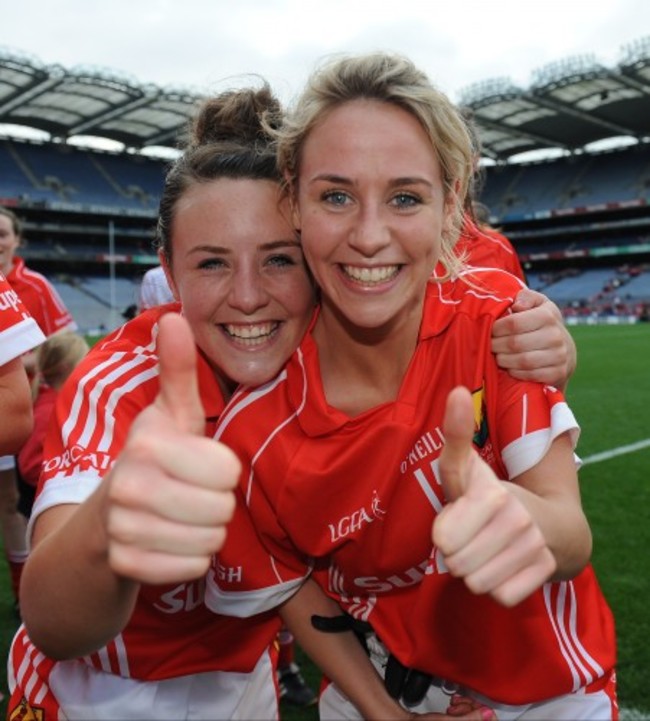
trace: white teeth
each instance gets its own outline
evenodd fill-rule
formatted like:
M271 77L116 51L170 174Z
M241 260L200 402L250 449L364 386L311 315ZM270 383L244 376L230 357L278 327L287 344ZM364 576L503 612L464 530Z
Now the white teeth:
M276 330L279 325L276 321L260 324L248 324L244 325L224 324L224 328L229 335L235 339L248 342L247 344L253 344L257 342L265 341Z
M376 267L364 267L343 265L342 267L345 273L352 279L365 283L381 283L395 276L399 270L399 266L395 265Z

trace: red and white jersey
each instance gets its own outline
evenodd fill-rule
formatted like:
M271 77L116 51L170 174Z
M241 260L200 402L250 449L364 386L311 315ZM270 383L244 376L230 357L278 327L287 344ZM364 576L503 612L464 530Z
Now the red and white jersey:
M473 268L489 268L505 270L514 275L525 283L525 275L516 252L508 238L491 227L483 225L478 225L466 214L461 234L455 246L455 253L460 257L465 257L465 263ZM438 271L435 275L442 275Z
M77 324L63 302L59 294L49 281L41 274L28 268L22 258L15 256L13 260L13 266L7 277L11 286L19 295L24 304L43 332L48 337L61 329L77 330Z
M120 453L131 424L140 411L152 403L158 392L158 360L156 352L158 321L162 313L181 310L179 305L172 304L147 311L111 334L84 358L59 393L55 409L56 422L50 428L44 446L43 467L30 524L45 510L59 504L81 503L95 490ZM103 649L82 660L93 667L113 674L144 680L161 679L216 670L249 673L274 637L280 624L274 613L247 620L225 618L211 613L204 605L204 583L203 579L185 583L142 587L134 613L126 628ZM223 405L223 398L213 371L199 353L199 386L206 413L206 434L212 434Z
M208 581L206 604L220 612L237 613L269 607L292 591L311 570L324 589L353 617L370 622L379 638L404 665L444 678L504 703L521 704L569 693L606 674L614 665L615 645L611 614L590 567L572 581L548 584L514 609L505 609L486 596L472 595L462 580L451 577L431 539L432 523L445 503L436 468L444 441L442 429L445 400L450 389L462 384L472 390L475 403L475 447L501 478L514 478L535 465L545 455L553 439L568 431L577 439L578 426L561 393L552 387L517 381L498 368L489 349L493 321L507 311L522 284L507 272L482 270L441 285L429 283L418 343L397 398L352 418L327 404L319 374L318 349L309 333L277 379L257 389L238 391L224 412L217 437L235 450L244 464L240 486L257 531L269 552L269 563L256 566L229 553L221 554L216 571Z
M3 365L38 346L45 340L45 336L35 321L31 316L18 294L0 272L0 365Z

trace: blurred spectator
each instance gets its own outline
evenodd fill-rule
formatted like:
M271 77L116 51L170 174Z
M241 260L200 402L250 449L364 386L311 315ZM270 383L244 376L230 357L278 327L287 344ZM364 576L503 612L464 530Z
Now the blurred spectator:
M28 268L23 259L15 254L22 243L22 228L19 218L10 210L0 206L0 269L12 287L18 294L29 312L47 337L60 330L77 330L76 323L56 290L48 280L41 274Z
M144 275L141 282L138 307L140 312L156 306L166 304L175 300L171 289L167 281L163 268L161 266L157 266L148 270Z

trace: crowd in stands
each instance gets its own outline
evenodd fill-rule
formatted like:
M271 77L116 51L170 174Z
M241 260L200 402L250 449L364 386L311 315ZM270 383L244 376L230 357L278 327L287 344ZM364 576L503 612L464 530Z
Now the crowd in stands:
M595 320L615 317L633 320L646 319L650 305L650 264L625 264L615 268L583 269L572 267L529 275L529 282L535 289L543 291L559 305L566 319L588 319Z

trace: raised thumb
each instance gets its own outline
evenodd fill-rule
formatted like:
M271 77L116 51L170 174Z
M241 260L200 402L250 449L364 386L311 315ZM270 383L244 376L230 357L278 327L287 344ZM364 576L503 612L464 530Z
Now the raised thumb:
M463 494L467 486L467 470L473 453L474 419L474 413L471 393L466 387L458 386L451 391L448 395L443 423L443 432L445 443L439 459L440 480L447 499L451 501Z
M160 318L157 345L159 364L159 390L156 403L160 410L169 417L178 430L200 435L204 433L205 415L199 392L197 372L197 353L193 335L187 320L177 313L167 313Z

